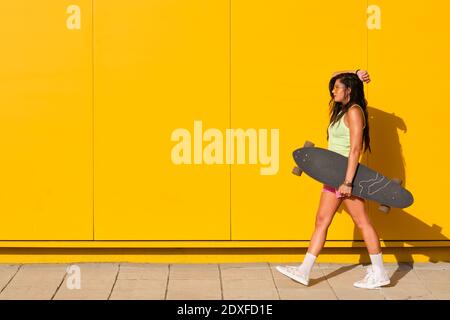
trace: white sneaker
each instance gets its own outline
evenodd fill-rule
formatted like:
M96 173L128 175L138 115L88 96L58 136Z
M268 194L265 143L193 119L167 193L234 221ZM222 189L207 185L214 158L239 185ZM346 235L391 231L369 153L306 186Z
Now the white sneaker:
M292 266L277 266L276 269L283 274L292 279L306 286L308 286L309 282L309 280L307 276L296 267Z
M367 272L366 275L363 280L358 281L353 284L355 287L369 289L376 289L382 286L384 286L390 284L390 280L388 275L386 271L384 271L381 275L374 272L371 265L367 268Z

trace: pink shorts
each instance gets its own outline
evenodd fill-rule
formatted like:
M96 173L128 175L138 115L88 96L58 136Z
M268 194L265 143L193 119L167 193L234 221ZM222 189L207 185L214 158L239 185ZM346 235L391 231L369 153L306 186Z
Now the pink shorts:
M331 186L327 185L324 184L323 187L322 192L328 192L333 193L335 194L337 199L341 198L345 198L338 190ZM359 197L356 198L358 198L364 201L364 199ZM351 197L355 197L357 196L353 196Z
M331 186L327 185L324 184L323 187L322 192L328 192L333 193L335 194L337 199L345 197L338 191L338 190Z

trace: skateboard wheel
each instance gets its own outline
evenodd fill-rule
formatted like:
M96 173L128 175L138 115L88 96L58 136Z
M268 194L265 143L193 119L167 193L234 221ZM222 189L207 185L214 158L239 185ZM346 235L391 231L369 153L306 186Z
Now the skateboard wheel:
M394 178L393 177L392 182L397 183L397 184L402 185L402 181L403 182L401 179L397 178Z
M314 143L309 141L305 141L304 147L313 147L316 145Z
M302 172L302 170L298 167L294 167L292 171L293 174L299 176L301 176Z
M390 211L390 207L385 205L380 205L378 209L380 209L378 210L384 213L388 213Z

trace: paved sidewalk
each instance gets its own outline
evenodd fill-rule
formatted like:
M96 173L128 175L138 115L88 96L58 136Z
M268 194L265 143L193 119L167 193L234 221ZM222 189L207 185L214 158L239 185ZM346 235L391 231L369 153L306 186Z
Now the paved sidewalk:
M378 300L389 299L450 299L450 263L385 264L391 277L391 284L378 290L369 290L354 288L352 283L364 277L366 266L359 264L315 264L310 279L310 285L306 287L284 276L274 268L278 265L287 265L282 263L166 264L102 263L75 263L73 264L32 264L14 265L0 264L0 299L37 299L41 300L60 299L80 299L103 300L109 299L188 300L194 299L233 300L246 299L250 300L329 299L374 299ZM80 280L81 288L68 289L76 284L76 279ZM72 270L79 270L80 277L76 278L78 273Z

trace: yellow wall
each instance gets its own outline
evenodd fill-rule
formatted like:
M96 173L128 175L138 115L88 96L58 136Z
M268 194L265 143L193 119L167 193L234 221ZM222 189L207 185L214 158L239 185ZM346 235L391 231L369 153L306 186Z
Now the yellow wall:
M171 150L175 143L171 141L172 131L177 128L191 128L195 119L201 119L206 125L218 128L226 128L229 123L229 10L227 1L132 1L125 3L118 1L95 1L94 10L94 180L94 240L228 240L230 227L229 167L221 165L203 165L175 166L171 160Z
M89 0L77 1L82 9L83 23L80 30L69 30L66 25L67 9L71 1L39 1L0 1L0 35L1 41L0 62L0 213L0 240L91 240L93 232L92 215L93 192L92 109L92 12Z
M450 220L445 204L450 154L448 147L450 106L447 98L450 70L450 28L446 18L450 8L448 0L430 0L425 5L407 1L368 0L330 1L266 0L166 0L162 1L50 0L36 1L18 0L0 2L0 36L3 44L0 53L0 151L0 261L24 261L26 255L33 261L66 261L61 252L86 249L71 258L104 261L106 248L124 248L122 259L159 261L229 261L269 259L294 260L301 257L313 231L321 185L307 176L292 176L292 151L309 139L320 147L326 147L326 128L328 121L328 82L333 70L368 69L373 81L365 86L369 107L372 153L363 157L362 162L390 177L399 177L413 194L416 202L406 209L393 209L386 215L379 212L377 203L367 202L370 217L393 260L450 259ZM343 206L330 226L326 251L337 248L338 259L324 251L322 261L353 260L360 256L361 236ZM182 248L183 256L171 249L161 255L143 254L130 248ZM243 129L249 136L244 147L226 131ZM181 154L178 150L181 136L192 139ZM176 164L184 156L191 164ZM231 254L224 248L234 248Z

